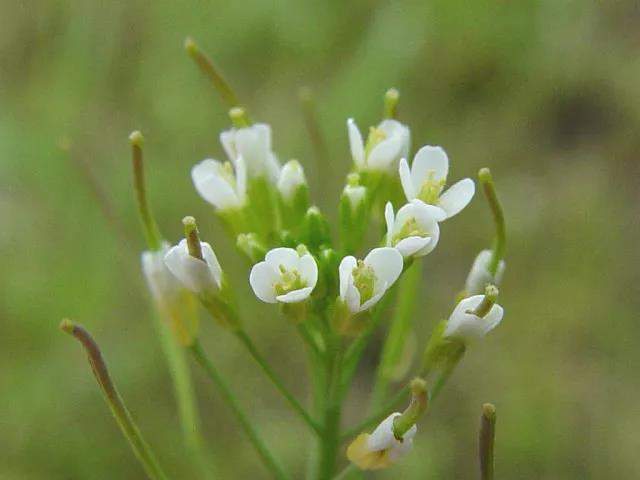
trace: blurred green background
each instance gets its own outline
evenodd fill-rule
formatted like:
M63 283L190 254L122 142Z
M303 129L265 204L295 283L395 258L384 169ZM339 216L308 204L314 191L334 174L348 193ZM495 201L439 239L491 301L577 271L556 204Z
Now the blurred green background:
M414 149L426 143L444 145L452 162L450 181L474 175L481 166L491 166L508 216L509 240L502 302L507 312L502 326L471 351L420 428L414 451L398 466L373 478L476 478L476 429L482 402L492 401L498 408L497 479L640 478L639 274L638 193L640 135L640 9L637 2L541 1L280 2L2 1L0 5L0 294L0 479L140 479L143 475L102 400L78 345L56 329L66 315L86 325L100 342L122 392L141 427L174 478L188 478L170 381L152 324L152 315L137 259L144 246L130 188L128 133L137 127L145 133L150 195L164 235L176 241L184 214L195 215L251 312L247 328L299 396L308 391L303 351L293 328L251 296L245 281L248 269L190 183L189 167L207 156L223 157L217 134L228 125L224 106L182 50L183 37L192 34L221 67L258 120L271 122L280 159L298 158L305 164L317 203L334 217L337 198L350 165L345 120L353 115L363 129L379 121L382 93L392 85L401 91L401 119L411 126ZM259 429L298 478L309 453L306 430L227 334L204 320L202 337L219 366L232 380ZM422 346L435 322L446 315L476 253L489 244L493 228L485 201L480 194L463 213L444 224L440 247L426 259L415 337ZM215 390L196 369L195 376L209 452L219 478L266 478L266 473ZM295 92L304 84L314 89L329 155L316 165ZM367 355L350 400L345 425L353 425L369 393L383 331Z

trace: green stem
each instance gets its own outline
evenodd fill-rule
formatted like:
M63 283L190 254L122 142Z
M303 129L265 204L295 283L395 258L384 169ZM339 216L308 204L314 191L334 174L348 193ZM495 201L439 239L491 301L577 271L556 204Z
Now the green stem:
M322 435L322 428L314 421L306 410L286 387L259 352L253 342L244 330L238 329L233 332L241 343L245 346L252 357L275 387L283 396L291 406L317 435Z
M495 429L496 415L495 406L487 403L482 406L481 425L479 435L479 455L481 476L481 480L493 480L494 476L494 451Z
M495 277L501 260L504 258L506 247L506 228L503 210L497 195L491 172L488 168L482 168L479 172L478 176L481 183L492 213L494 219L496 230L496 234L491 259L488 268L490 274Z
M345 480L353 473L358 472L358 468L353 464L349 464L337 475L332 479L335 480Z
M202 72L211 82L214 88L220 95L229 108L238 106L239 102L235 93L229 84L215 66L210 58L203 53L192 38L188 37L185 41L185 49L189 55L195 62Z
M195 359L201 366L220 392L224 399L231 409L254 447L265 465L276 479L284 480L289 478L282 468L275 459L266 445L260 437L247 416L243 410L239 405L235 396L209 359L198 341L189 347L189 348Z
M183 349L177 342L168 325L158 315L154 315L156 329L161 341L162 349L168 364L168 368L172 379L182 433L189 453L203 478L211 476L211 467L205 456L203 439L200 433L198 409L195 398L192 379Z
M65 332L75 337L83 346L87 354L92 371L115 418L123 433L143 467L148 477L153 480L169 480L162 470L153 452L142 436L129 411L124 403L111 378L99 347L90 334L82 326L74 324L68 320L63 320L59 327Z
M327 399L324 407L323 420L323 432L321 437L319 463L317 474L317 480L330 480L334 475L336 466L337 454L340 442L341 399L339 394L340 386L340 377L342 353L340 338L333 336L328 341L328 347L327 358L325 363L327 383Z
M404 349L407 337L411 328L417 292L420 284L422 269L422 262L417 262L408 268L400 282L394 315L383 348L380 362L377 369L371 404L373 410L377 410L383 403L387 395L390 382L391 382L394 370L397 366Z

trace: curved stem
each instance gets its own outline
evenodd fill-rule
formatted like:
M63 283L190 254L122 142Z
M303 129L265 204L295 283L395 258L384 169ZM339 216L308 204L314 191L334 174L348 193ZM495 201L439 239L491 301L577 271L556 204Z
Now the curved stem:
M333 480L346 480L351 473L354 473L358 471L357 467L353 464L350 464L344 468L340 473L333 478Z
M202 348L197 340L194 344L188 347L195 359L202 367L220 392L224 399L231 409L263 462L276 479L281 480L285 480L289 478L282 468L275 459L267 447L254 428L251 422L238 403L235 396L220 375Z
M496 275L500 262L504 258L506 247L506 228L503 210L497 195L491 172L487 167L480 170L478 175L491 210L494 219L496 230L496 235L491 258L488 269L492 276Z
M142 465L148 477L153 480L168 480L150 447L146 442L123 401L112 380L99 347L88 331L81 326L74 324L68 320L63 320L59 327L65 332L76 338L83 346L87 354L92 371L115 418L122 431Z
M306 410L286 387L259 352L253 342L244 330L238 329L233 332L241 343L245 346L252 357L276 388L283 396L291 406L317 435L321 435L322 431L321 427L314 421Z

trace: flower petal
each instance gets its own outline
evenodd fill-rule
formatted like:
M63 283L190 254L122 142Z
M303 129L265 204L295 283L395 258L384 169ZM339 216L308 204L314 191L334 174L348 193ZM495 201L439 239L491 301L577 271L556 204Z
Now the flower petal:
M281 265L287 270L298 269L300 260L300 257L295 249L283 247L279 247L271 250L265 255L265 261L278 271Z
M402 271L403 267L403 260L402 256L395 248L385 247L380 247L372 250L364 259L365 264L372 267L376 274L376 284L386 282L390 286L395 282Z
M394 247L401 253L404 258L407 258L414 255L419 256L426 255L421 250L428 246L431 241L431 237L426 237L413 236L400 240ZM417 255L419 251L422 255Z
M253 267L250 273L249 282L256 296L264 302L271 303L277 303L277 297L274 286L280 279L280 274L273 266L264 261L253 266Z
M236 176L237 196L242 206L246 202L247 179L247 173L246 164L242 156L238 156L236 160Z
M449 160L445 150L438 146L423 146L416 154L411 169L411 177L416 191L419 191L424 181L428 179L430 172L433 172L433 180L446 180L448 173Z
M200 242L203 257L209 268L219 289L222 281L222 269L215 253L209 243L205 242Z
M392 238L394 233L394 214L393 207L390 201L385 206L385 212L384 212L387 230L386 241L386 246L391 246L392 242Z
M212 159L207 159L193 166L191 173L193 182L196 189L200 196L206 201L219 209L231 208L238 207L240 203L239 199L232 186L220 174L222 167L221 163Z
M298 268L302 279L307 282L307 286L313 289L316 285L318 277L318 269L317 264L313 256L307 253L300 257L299 264Z
M377 290L372 297L360 305L357 311L360 312L365 311L369 309L375 305L382 297L386 292L389 286L385 281L384 283L377 283Z
M351 154L355 164L358 168L362 168L364 165L364 145L363 141L362 136L354 120L351 118L347 120L348 134L350 146Z
M399 175L401 182L402 187L407 201L411 201L412 199L416 198L417 194L416 188L413 183L411 174L406 158L401 158L399 165Z
M503 317L504 311L502 307L498 304L494 304L490 311L483 319L485 323L484 334L485 334L494 329L501 321Z
M235 144L235 129L228 129L230 130L223 131L220 135L220 141L226 154L230 161L235 163L236 159L238 155Z
M339 266L340 294L341 298L346 301L346 295L349 284L353 284L353 276L352 274L353 270L357 265L357 261L355 257L351 256L345 256L342 260Z
M469 177L456 183L446 190L439 198L439 205L447 214L447 218L450 218L458 213L470 202L474 195L475 191L475 184Z
M276 297L277 301L285 303L295 303L306 300L312 292L313 287L306 287L301 289L295 290L282 295Z
M402 414L395 412L390 415L378 425L374 431L370 435L367 442L367 447L372 451L379 451L387 449L392 446L394 442L397 442L393 433L393 423L395 418Z
M366 161L368 168L375 170L386 170L394 166L393 163L400 155L402 147L402 138L398 136L393 136L378 143L370 152Z

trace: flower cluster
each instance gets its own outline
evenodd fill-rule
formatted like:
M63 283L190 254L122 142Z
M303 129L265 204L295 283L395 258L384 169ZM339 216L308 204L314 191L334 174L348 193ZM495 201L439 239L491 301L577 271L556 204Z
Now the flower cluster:
M504 273L505 227L501 209L489 169L481 169L478 178L490 205L497 233L492 248L481 251L472 265L462 292L448 319L435 327L410 387L411 399L404 412L393 412L406 401L406 388L390 399L391 380L387 372L394 369L395 355L383 355L373 389L372 406L380 410L346 433L341 430L341 410L365 347L395 301L405 304L415 302L420 284L422 258L436 251L444 222L462 211L473 198L476 187L473 180L466 177L447 188L450 161L443 147L427 145L418 148L410 165L411 129L397 119L398 91L391 89L385 96L385 118L369 130L366 141L352 118L347 121L347 135L353 162L338 203L339 223L336 236L321 209L312 203L302 162L293 159L282 163L274 150L270 125L252 122L223 79L192 42L186 48L232 106L229 112L232 127L219 134L226 161L208 158L192 166L191 176L195 190L210 205L243 256L252 264L247 279L256 297L264 303L278 305L282 316L295 324L308 351L316 388L318 410L310 413L285 386L252 341L242 321L242 311L228 285L227 274L209 242L202 241L194 217L183 218L185 237L171 248L163 239L147 204L142 173L142 135L131 134L136 192L149 249L142 254L142 267L154 300L171 324L180 344L189 349L224 394L262 459L276 478L288 478L235 400L228 385L204 353L199 341L198 321L187 320L184 298L199 302L218 323L236 337L296 413L317 434L320 441L315 479L332 479L338 466L341 441L356 436L344 451L355 469L372 470L389 467L411 451L420 418L465 354L466 349L496 327L503 318L503 308L497 304L498 287ZM393 348L402 348L406 338L395 334Z

